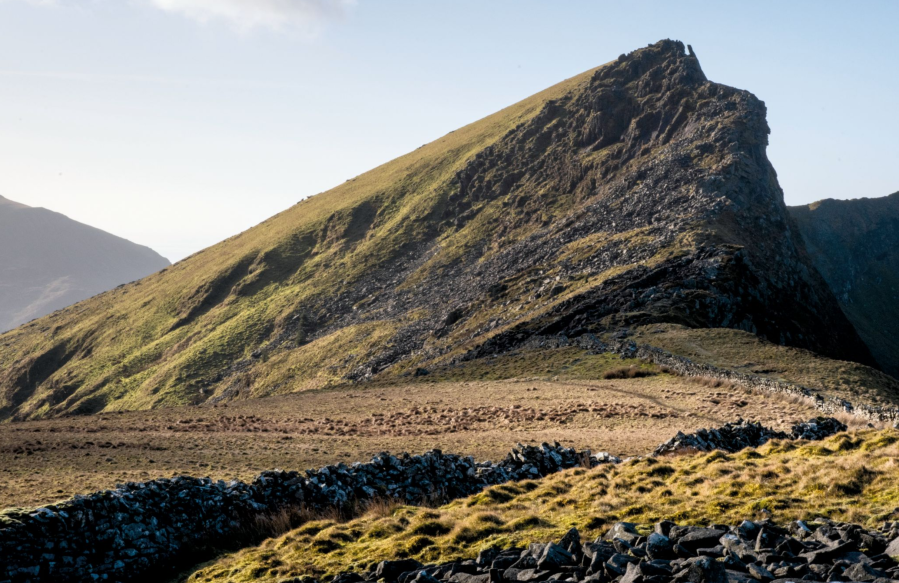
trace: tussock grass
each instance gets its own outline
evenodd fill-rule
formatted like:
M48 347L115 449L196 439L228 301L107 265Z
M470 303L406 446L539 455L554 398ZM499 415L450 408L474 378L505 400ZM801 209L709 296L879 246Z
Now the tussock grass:
M410 533L414 535L433 536L437 536L446 534L452 531L452 527L445 523L435 520L427 520L415 525L410 529Z
M400 505L395 499L389 498L376 498L372 500L365 502L362 507L367 515L378 517L387 517L392 516L394 512Z
M737 389L739 385L729 381L712 377L707 377L704 376L700 377L687 377L690 382L710 388L718 388Z
M344 525L361 534L359 538L321 555L314 537L298 530L257 547L229 555L191 575L190 581L274 581L293 576L312 575L321 576L354 569L363 570L384 559L414 557L425 562L470 558L486 546L506 547L556 539L575 526L587 537L599 536L614 521L625 520L648 525L664 518L687 524L734 523L746 518L772 517L776 521L823 516L875 526L885 520L898 518L894 513L899 503L899 431L867 431L844 433L819 442L772 442L762 447L731 454L719 452L654 459L638 459L615 466L604 466L590 470L577 468L539 480L496 486L475 496L434 509L404 507L394 510L394 517L408 517L408 524L383 537L367 534L383 528L385 518L367 514ZM433 528L436 523L451 530L424 535L420 527Z

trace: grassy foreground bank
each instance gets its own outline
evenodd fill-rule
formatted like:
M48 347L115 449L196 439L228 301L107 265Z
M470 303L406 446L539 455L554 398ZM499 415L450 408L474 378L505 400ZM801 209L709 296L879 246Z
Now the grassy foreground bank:
M287 577L307 575L322 577L349 570L364 570L384 559L411 557L430 563L475 556L479 550L492 546L506 547L556 539L575 526L588 538L603 534L613 522L621 520L648 525L664 518L687 524L732 523L748 518L770 517L779 522L820 516L872 525L894 517L899 501L899 432L892 430L844 433L820 442L774 442L735 454L713 453L658 459L641 459L591 470L575 469L538 480L496 486L472 497L434 509L382 505L353 521L323 520L310 523L254 548L231 554L201 568L189 577L189 582L226 581L279 581Z

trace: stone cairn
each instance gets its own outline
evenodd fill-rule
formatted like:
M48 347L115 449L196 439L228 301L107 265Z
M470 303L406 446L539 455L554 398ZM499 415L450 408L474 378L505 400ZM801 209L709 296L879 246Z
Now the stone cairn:
M252 542L257 519L295 508L315 512L337 508L350 512L357 506L379 499L395 499L411 504L446 501L471 495L492 485L546 476L565 469L621 462L619 458L604 452L593 455L557 444L536 446L518 445L501 463L484 462L435 450L419 455L379 453L370 463L339 464L303 472L265 471L250 483L215 481L208 478L180 477L120 485L116 489L83 496L35 510L10 510L0 513L0 583L27 583L77 581L117 581L158 579L162 570L173 569L190 558L192 551L208 546L233 546L238 542ZM680 434L657 450L657 454L687 448L706 452L715 448L730 451L761 444L771 438L819 439L846 428L834 420L819 419L795 426L790 434L777 433L756 424L736 424L686 435Z
M367 573L343 573L334 578L333 583L354 583L382 581L386 583L502 583L506 582L675 583L786 583L790 581L850 581L884 583L899 580L899 566L893 557L899 557L899 523L889 521L878 530L869 530L857 525L835 522L821 518L810 522L796 521L783 528L768 521L744 521L737 526L680 526L668 521L656 524L650 532L639 532L635 524L622 522L616 524L603 536L591 542L583 542L577 530L572 529L557 543L532 543L527 548L489 549L481 551L476 560L465 560L435 565L424 565L414 560L384 561ZM283 583L315 583L311 578L295 578Z

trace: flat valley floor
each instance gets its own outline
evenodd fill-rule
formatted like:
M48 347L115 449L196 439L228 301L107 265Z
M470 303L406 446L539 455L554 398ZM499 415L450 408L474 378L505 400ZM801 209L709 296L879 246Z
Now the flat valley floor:
M338 462L367 461L379 451L421 453L432 448L499 461L516 443L537 444L545 441L627 456L645 454L676 434L743 419L756 420L777 429L787 429L792 423L817 416L813 407L775 395L754 393L666 374L650 368L645 378L594 379L554 377L495 380L450 380L428 377L403 383L358 385L210 406L104 414L0 425L0 508L37 506L111 487L118 483L184 475L250 480L261 471L273 469L300 470ZM589 368L581 376L595 375Z

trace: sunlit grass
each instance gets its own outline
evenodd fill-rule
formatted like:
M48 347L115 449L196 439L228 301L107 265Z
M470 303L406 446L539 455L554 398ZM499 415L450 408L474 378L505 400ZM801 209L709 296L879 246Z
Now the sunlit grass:
M482 548L519 546L558 538L574 526L587 538L601 535L615 521L625 520L647 526L664 518L687 524L738 523L744 519L770 517L779 522L821 516L875 526L893 517L899 502L899 431L844 433L816 443L772 442L762 447L733 454L719 452L659 459L641 459L591 470L574 469L539 480L500 485L473 496L435 509L399 507L389 516L366 516L322 530L299 529L257 547L229 555L195 573L189 581L276 581L285 577L305 575L325 576L348 570L366 570L380 560L413 557L427 563L474 557Z

